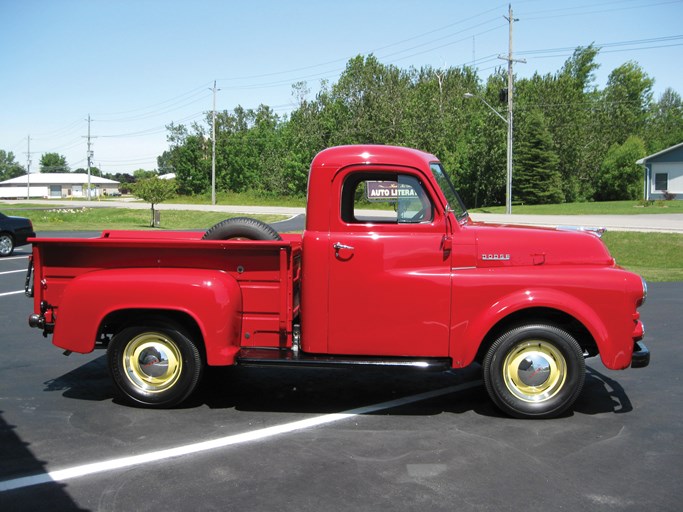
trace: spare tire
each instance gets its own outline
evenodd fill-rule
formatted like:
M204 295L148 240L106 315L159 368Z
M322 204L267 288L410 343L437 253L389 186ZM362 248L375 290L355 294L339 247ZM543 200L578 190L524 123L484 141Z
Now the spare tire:
M221 221L206 231L202 238L204 240L227 240L231 239L242 240L282 240L279 234L272 227L265 223L255 219L244 217L236 217Z

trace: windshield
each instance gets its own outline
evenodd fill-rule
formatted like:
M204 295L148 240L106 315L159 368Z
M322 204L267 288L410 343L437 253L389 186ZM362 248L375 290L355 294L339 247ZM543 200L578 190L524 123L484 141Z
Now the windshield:
M468 214L465 207L451 182L441 164L437 162L434 162L429 165L448 203L448 208L453 211L458 220L464 219Z

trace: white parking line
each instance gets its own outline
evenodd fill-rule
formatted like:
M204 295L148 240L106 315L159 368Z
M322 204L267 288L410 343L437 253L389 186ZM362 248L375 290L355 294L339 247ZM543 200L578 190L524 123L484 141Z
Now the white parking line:
M481 385L481 381L474 381L377 404L358 408L344 412L325 415L216 439L143 454L87 464L36 475L0 481L0 492L18 489L51 482L58 482L118 469L147 464L155 462L246 443L303 430L389 409L469 389Z
M20 269L22 270L18 270L6 271L0 272L0 275L15 273L19 273L21 272L26 273L26 270L24 269Z
M19 259L26 259L30 256L26 255L28 256L23 256L7 257L0 259L0 262L5 261L7 261Z
M13 295L18 294L25 293L25 290L19 290L21 291L16 291L10 292L0 293L0 297L5 296Z

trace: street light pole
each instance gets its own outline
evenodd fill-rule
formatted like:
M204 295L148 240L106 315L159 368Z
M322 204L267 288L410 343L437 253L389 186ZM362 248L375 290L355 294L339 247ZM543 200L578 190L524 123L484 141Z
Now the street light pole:
M508 120L501 114L481 96L477 96L469 92L464 94L464 97L469 99L470 98L476 98L482 101L485 105L491 109L493 113L497 115L501 120L507 124Z
M471 93L465 93L464 98L472 98L474 97L480 100L507 125L507 168L506 191L506 214L511 214L512 180L512 163L513 159L512 142L512 111L510 107L508 109L508 117L507 119L501 114L481 96L477 96Z

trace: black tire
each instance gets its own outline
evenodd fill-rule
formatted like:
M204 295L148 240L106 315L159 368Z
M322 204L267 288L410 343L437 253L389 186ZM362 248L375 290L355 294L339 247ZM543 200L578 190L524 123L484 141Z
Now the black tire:
M493 402L505 413L518 418L550 418L558 416L571 407L581 392L585 379L585 362L582 349L574 338L566 332L553 326L539 324L527 325L510 330L495 341L486 354L483 364L483 373L486 389Z
M14 242L12 235L5 233L0 233L0 257L5 257L10 256L13 252L15 247Z
M109 370L116 387L124 399L131 404L153 408L171 408L183 402L196 388L200 381L204 366L202 354L197 346L180 327L170 323L145 326L133 326L125 328L112 338L107 351Z
M255 219L244 217L236 217L221 221L206 231L202 238L204 240L226 240L230 239L253 240L282 240L277 231L267 224Z

